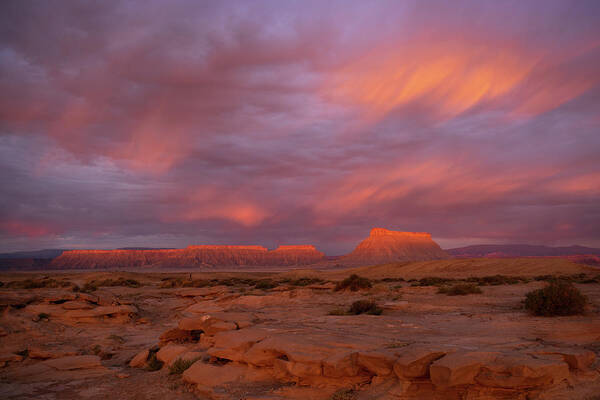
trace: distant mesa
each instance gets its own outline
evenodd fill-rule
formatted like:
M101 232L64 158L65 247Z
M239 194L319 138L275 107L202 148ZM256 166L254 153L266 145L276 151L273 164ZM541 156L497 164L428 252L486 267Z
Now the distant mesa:
M382 264L403 261L422 261L449 258L449 255L441 249L439 245L431 239L431 234L422 232L405 232L388 230L383 228L375 228L371 230L369 237L365 239L357 246L353 252L341 258L340 263L348 265L363 265Z
M99 269L121 267L163 267L161 268L216 266L288 266L313 264L325 260L325 255L311 245L289 246L281 246L273 251L261 246L194 245L183 249L139 250L75 250L65 251L51 262L51 267L65 269L75 268L94 269Z

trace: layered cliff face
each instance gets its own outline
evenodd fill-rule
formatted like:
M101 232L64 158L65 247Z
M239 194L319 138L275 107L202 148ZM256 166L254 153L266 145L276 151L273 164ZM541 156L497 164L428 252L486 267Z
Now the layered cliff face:
M309 265L323 260L325 256L314 247L309 245L295 246L283 246L271 251L261 246L222 246L200 245L198 246L190 246L184 249L152 250L76 250L66 251L60 256L53 260L51 266L55 268L67 269L74 268L91 268L148 267L166 267L221 266L270 266Z
M439 245L432 240L429 233L402 232L389 230L381 228L372 229L369 237L364 240L356 247L354 251L341 259L341 263L349 265L360 265L381 264L402 261L421 261L448 258L448 255L441 249Z

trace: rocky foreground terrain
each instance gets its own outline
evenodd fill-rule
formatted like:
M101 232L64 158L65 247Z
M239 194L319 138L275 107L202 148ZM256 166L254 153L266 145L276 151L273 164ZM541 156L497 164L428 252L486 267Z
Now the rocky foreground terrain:
M95 272L38 274L1 273L0 302L0 398L81 399L266 399L599 399L600 388L600 270L557 259L474 259L413 262L338 271L203 273L147 273ZM533 317L521 307L526 293L545 285L549 275L561 275L575 284L590 300L583 315L563 317ZM477 286L482 293L448 297L439 288L459 282ZM371 314L350 314L351 305L361 299L377 305ZM353 273L365 278L358 287L344 287L339 283Z

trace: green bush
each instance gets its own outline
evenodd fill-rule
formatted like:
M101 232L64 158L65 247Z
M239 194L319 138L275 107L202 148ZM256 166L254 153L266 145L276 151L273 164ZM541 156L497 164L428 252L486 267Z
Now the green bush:
M348 312L350 314L356 315L365 313L372 315L380 315L383 310L377 306L375 302L371 300L360 300L353 302Z
M528 311L534 315L541 316L561 316L582 314L588 299L575 287L569 282L553 280L544 288L532 291L526 294L525 307Z
M353 273L352 275L340 282L336 283L335 291L345 290L348 289L352 291L357 291L363 289L368 289L372 287L372 283L369 279L359 276Z
M452 286L443 286L438 289L438 293L445 294L449 296L463 295L474 294L478 294L482 293L481 289L474 284L460 283Z
M186 360L179 358L175 361L173 363L169 368L169 373L170 375L181 374L190 367L197 361L201 358L198 357L190 360Z

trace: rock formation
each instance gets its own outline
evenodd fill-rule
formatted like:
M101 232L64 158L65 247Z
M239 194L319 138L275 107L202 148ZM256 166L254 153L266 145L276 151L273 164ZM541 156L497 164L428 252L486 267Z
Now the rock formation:
M74 268L91 268L140 267L182 267L205 266L269 266L273 265L284 266L312 264L323 260L325 256L312 245L288 246L281 246L273 251L261 246L230 246L198 245L183 249L147 250L73 250L67 251L52 261L51 266L55 268L67 269Z
M448 255L441 249L439 245L432 240L430 233L393 231L381 228L375 228L370 231L370 236L364 240L357 246L353 252L342 258L340 262L347 265L358 265L381 264L402 261L421 261L448 258Z

